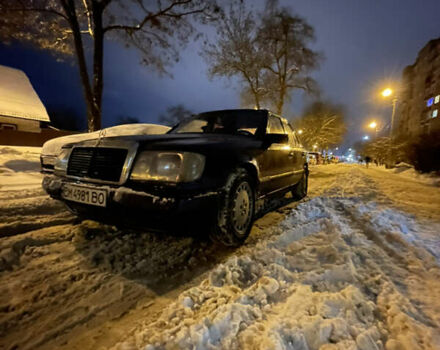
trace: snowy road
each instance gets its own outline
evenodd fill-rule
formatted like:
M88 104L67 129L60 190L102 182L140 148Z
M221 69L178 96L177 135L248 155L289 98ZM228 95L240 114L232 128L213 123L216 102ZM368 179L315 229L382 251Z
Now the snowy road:
M356 165L331 165L312 168L308 198L297 204L287 199L256 222L250 237L244 246L236 250L221 248L200 237L172 233L168 235L115 228L90 221L80 222L70 215L61 204L48 198L37 185L41 178L37 172L38 151L4 149L0 150L0 349L211 349L372 349L440 349L440 188L422 179L395 174L380 168L366 169Z

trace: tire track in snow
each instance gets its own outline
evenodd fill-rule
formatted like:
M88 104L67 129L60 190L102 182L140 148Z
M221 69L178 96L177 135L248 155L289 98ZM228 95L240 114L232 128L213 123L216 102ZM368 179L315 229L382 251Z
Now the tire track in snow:
M41 216L17 216L12 219L15 220L7 223L0 224L0 238L5 237L23 234L32 231L52 226L56 226L74 222L75 218L71 214L66 212L64 212L57 214L53 215Z
M420 272L431 287L437 285L438 267L430 256L412 247L403 239L396 239L397 232L390 232L389 228L401 228L400 236L408 233L401 221L405 215L388 216L392 210L381 206L390 225L379 231L362 217L365 204L374 199L385 200L381 193L368 190L372 180L360 175L358 170L353 169L335 184L334 188L325 195L300 204L277 228L269 240L262 240L251 248L243 249L211 272L208 278L199 285L181 294L176 302L170 305L155 322L148 320L133 331L134 335L114 349L127 347L152 349L185 348L240 349L286 348L299 349L317 349L330 342L338 349L357 348L375 350L383 347L399 349L410 344L422 344L423 349L437 349L439 324L433 316L424 313L429 307L419 308L420 302L407 292Z
M1 241L1 252L8 251L17 254L11 265L13 271L0 273L0 338L11 347L28 348L58 348L55 344L71 331L80 327L85 328L99 325L125 313L148 295L143 287L134 281L127 281L115 275L104 273L97 268L90 268L86 259L78 253L73 242L80 239L76 226L66 225L42 229L17 236L12 236Z
M345 342L346 346L356 344L351 335L342 329L347 325L337 325L338 320L322 321L312 325L305 322L292 327L287 323L296 316L315 318L319 313L319 307L326 308L327 299L337 298L342 304L342 309L355 307L344 297L338 297L342 290L350 296L356 295L368 316L357 315L371 326L357 332L361 340L368 336L363 332L373 333L374 341L380 341L376 331L368 331L375 324L368 320L372 311L367 299L359 296L359 292L349 286L354 277L344 265L349 256L345 254L339 257L336 249L327 250L335 243L339 249L347 246L343 240L334 233L329 235L327 231L335 229L332 220L338 213L327 206L330 202L314 199L299 206L300 213L293 215L279 226L280 234L267 242L261 242L241 256L234 256L214 270L206 281L180 296L178 301L165 310L157 322L146 324L135 332L136 344L127 344L141 348L150 343L152 348L189 348L193 346L202 348L243 349L268 348L275 346L299 348L308 344L308 348L314 349L325 343L332 342ZM321 329L330 329L330 331L317 339L313 340ZM325 318L336 318L328 314ZM326 257L318 259L322 253Z
M18 215L49 215L57 213L62 211L67 213L67 210L63 203L55 200L46 195L44 196L28 197L20 199L14 199L6 201L0 203L0 220L8 220L8 219Z
M340 199L340 208L353 230L374 243L369 250L374 250L375 258L369 260L373 269L381 270L385 273L383 277L389 282L388 292L396 294L394 298L401 300L403 312L409 314L410 318L405 321L405 326L415 331L417 339L417 344L424 343L424 337L425 331L431 338L428 343L440 345L440 340L435 334L440 335L440 304L431 290L440 290L439 251L433 251L434 244L425 236L438 224L434 222L428 222L424 219L417 220L414 215L405 213L393 208L395 204L392 199L374 186L366 199L363 195L364 191L358 187L370 188L376 181L368 177L368 172L354 168L351 173L356 175L357 186L356 191L361 194L359 198ZM351 187L353 179L345 178L333 190L338 193L339 187ZM428 329L418 329L417 322L428 327ZM382 310L385 319L391 318L386 310ZM365 249L359 251L360 256L365 253ZM394 336L399 339L399 332L395 332Z
M13 200L26 199L36 197L45 197L47 196L43 189L40 187L41 188L30 189L14 190L10 190L0 191L0 199L1 203L6 203L5 201Z

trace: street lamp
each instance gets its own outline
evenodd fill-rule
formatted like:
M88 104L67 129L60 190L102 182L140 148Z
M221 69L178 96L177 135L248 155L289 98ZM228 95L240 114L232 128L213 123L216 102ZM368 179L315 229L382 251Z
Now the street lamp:
M375 135L377 139L378 133L378 128L377 128L378 126L376 122L374 121L373 121L367 126L370 128L375 130Z
M396 109L396 105L398 100L395 96L392 100L392 113L391 118L390 135L388 136L392 137L394 126L394 122ZM384 98L390 97L394 93L392 89L388 88L386 88L381 93Z
M304 130L300 129L297 131L300 136L303 132L303 131Z
M388 97L392 95L393 91L392 89L388 88L384 89L382 92L382 96L384 97Z
M369 136L368 135L364 135L366 136L363 136L363 140L369 140Z

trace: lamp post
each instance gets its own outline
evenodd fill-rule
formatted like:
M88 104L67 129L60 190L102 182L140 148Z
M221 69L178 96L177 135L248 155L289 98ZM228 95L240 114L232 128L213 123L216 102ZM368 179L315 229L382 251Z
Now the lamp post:
M395 96L392 100L392 113L391 117L390 134L389 133L390 138L391 138L393 134L394 124L395 115L396 111L396 107L398 99ZM393 91L392 89L388 88L387 88L383 90L381 94L385 98L392 96L394 92Z
M390 133L390 137L392 137L394 126L394 122L396 110L397 100L398 102L397 98L393 98L392 103L392 113L391 122Z

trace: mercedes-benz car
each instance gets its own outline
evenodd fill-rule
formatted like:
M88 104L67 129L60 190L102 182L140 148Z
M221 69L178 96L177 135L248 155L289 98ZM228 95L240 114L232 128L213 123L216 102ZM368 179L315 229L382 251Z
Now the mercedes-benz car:
M255 215L256 201L270 196L285 194L290 190L296 200L307 196L308 170L305 151L291 126L285 119L265 110L238 109L214 111L198 114L180 123L164 135L142 135L103 137L93 140L86 140L63 148L54 165L54 173L45 175L42 187L54 198L64 201L73 212L105 221L118 219L125 220L134 216L143 219L148 213L166 220L174 213L187 213L199 218L208 219L210 237L228 246L239 246L249 235Z

